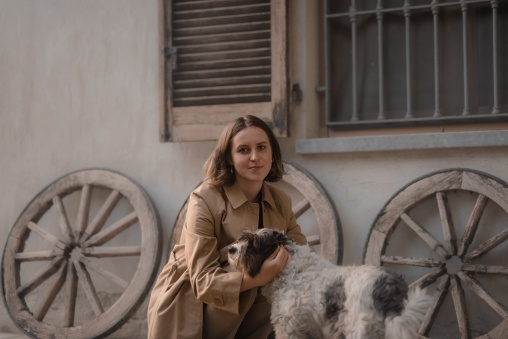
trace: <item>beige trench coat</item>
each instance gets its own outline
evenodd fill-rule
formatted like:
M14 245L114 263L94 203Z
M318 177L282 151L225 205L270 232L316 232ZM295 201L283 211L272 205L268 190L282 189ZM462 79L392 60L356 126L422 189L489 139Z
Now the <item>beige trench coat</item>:
M232 243L243 230L254 230L258 228L259 212L259 203L249 203L239 186L235 184L220 191L206 184L202 184L190 194L186 220L183 227L181 239L171 252L169 260L159 275L150 296L147 318L148 318L148 339L177 338L202 338L203 302L236 315L244 312L247 304L256 297L258 288L239 293L243 275L238 272L228 272L224 267L227 263L227 246ZM286 193L272 185L265 183L262 189L263 223L265 228L275 228L284 231L298 243L302 244L306 243L306 239L297 223L291 207L291 199Z

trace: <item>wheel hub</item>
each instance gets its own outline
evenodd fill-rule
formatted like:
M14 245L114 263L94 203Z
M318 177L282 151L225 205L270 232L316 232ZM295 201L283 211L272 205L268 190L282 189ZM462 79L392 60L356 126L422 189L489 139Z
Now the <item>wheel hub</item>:
M79 260L82 255L82 251L80 247L78 246L73 246L69 253L70 253L70 259L72 262L76 262L79 261Z
M454 275L460 272L462 267L462 260L457 256L452 256L448 261L447 259L446 265L447 273L453 275Z

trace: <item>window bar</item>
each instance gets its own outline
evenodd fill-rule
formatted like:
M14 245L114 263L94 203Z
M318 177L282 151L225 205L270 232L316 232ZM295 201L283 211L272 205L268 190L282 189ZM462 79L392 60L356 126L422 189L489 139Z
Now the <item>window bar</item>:
M329 122L331 121L331 105L330 100L331 102L330 83L330 63L329 40L329 28L330 30L329 18L325 16L324 25L325 25L324 30L325 57L325 107L326 121ZM327 15L329 6L328 1L329 0L325 0L324 6L324 10Z
M378 25L378 74L379 80L378 78L379 84L379 111L378 120L382 120L385 119L384 112L384 79L383 48L383 15L382 11L383 7L382 4L382 0L378 0L377 9L376 7L377 12L376 14Z
M407 111L405 119L412 118L411 105L411 75L410 68L411 70L410 59L410 11L409 7L410 5L409 0L404 1L403 11L405 19L406 37L405 36L406 44L406 72L407 104Z
M357 77L356 70L356 15L355 0L352 1L350 8L350 15L352 34L352 110L353 108L352 114L351 121L358 121L357 100L357 89L356 80L357 82L356 75Z
M468 88L469 88L468 81L468 57L467 52L468 48L467 39L467 5L465 0L461 0L462 19L463 29L463 67L464 89L464 107L462 115L469 115L470 113L469 105Z
M439 9L437 5L438 5L439 1L437 0L432 0L431 6L433 15L434 35L434 75L435 85L434 83L435 91L435 106L434 117L437 117L441 116L440 97L439 90L440 92L440 88L439 57L439 47L438 16Z
M491 0L492 8L492 12L493 34L493 88L494 104L492 114L496 114L500 113L499 107L498 94L498 70L497 47L497 16L498 0Z

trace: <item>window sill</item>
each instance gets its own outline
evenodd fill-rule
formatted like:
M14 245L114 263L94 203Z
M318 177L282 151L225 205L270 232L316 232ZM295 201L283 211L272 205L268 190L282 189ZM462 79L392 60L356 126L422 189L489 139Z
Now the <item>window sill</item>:
M495 130L493 131L467 132L451 132L420 134L379 136L361 137L345 137L327 138L305 139L297 140L296 145L296 154L344 153L388 151L417 150L442 149L491 147L508 146L508 130Z

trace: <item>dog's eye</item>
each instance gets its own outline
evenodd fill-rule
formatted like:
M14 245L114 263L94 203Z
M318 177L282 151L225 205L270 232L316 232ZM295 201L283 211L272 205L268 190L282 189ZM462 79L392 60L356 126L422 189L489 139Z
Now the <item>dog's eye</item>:
M229 247L228 249L228 253L230 254L233 254L237 252L237 248L232 246L233 247Z

